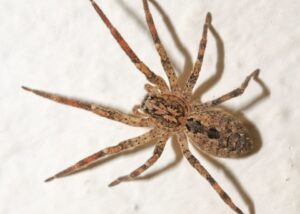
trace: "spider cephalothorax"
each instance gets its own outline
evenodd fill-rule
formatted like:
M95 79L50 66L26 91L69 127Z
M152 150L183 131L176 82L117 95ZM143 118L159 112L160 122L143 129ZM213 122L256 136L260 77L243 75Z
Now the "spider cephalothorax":
M147 95L143 101L141 107L142 110L151 117L153 118L153 123L159 127L169 132L173 132L176 131L186 124L187 116L188 118L190 108L181 98L175 95L169 94L156 94L152 93Z
M137 137L126 140L116 145L101 150L81 160L75 164L47 179L48 181L71 174L94 163L103 157L120 153L151 142L155 142L155 147L152 156L142 165L133 171L128 175L120 177L113 181L109 186L113 186L125 181L134 179L155 163L159 158L163 151L167 140L174 135L177 137L181 151L184 156L189 162L210 184L219 195L225 203L229 205L235 212L241 214L242 212L203 166L189 150L187 138L200 150L216 156L227 157L234 157L242 155L252 150L253 143L246 129L240 120L216 106L230 99L242 94L246 88L250 79L258 77L258 70L256 70L245 79L241 86L222 96L209 102L201 103L192 101L192 91L198 78L202 64L207 41L207 34L211 21L211 17L210 13L207 14L197 57L192 71L188 79L182 89L178 85L178 79L166 52L158 36L148 4L148 0L143 0L144 9L148 26L159 55L160 55L162 64L169 81L169 87L165 80L153 72L142 62L115 28L97 4L92 0L90 0L93 6L120 46L136 66L145 76L152 85L148 84L145 86L147 93L141 105L134 106L132 114L127 114L114 109L69 98L51 93L29 88L23 86L23 89L57 102L90 111L100 116L133 126L144 127L149 127L151 130Z

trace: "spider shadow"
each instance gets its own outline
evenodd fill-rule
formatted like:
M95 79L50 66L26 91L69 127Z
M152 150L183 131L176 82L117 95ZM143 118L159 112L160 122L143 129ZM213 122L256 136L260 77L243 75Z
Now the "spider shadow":
M204 93L214 86L221 78L223 74L225 66L225 50L223 41L220 35L212 25L211 25L209 29L216 43L217 53L216 71L213 75L196 89L193 95L193 100L200 100ZM181 86L185 83L189 76L193 67L193 61L190 53L180 40L176 31L168 16L159 4L154 0L149 0L160 14L176 46L185 59L183 71L179 78L179 83ZM240 112L246 110L257 104L270 95L270 92L268 88L260 78L255 81L262 87L262 93L256 98L240 108L238 111L234 111L228 108L222 107L225 110L241 118L253 138L255 143L253 151L248 156L258 152L262 146L261 136L256 126L244 117L244 115ZM215 167L220 169L223 171L226 178L231 181L234 186L237 190L244 201L248 205L249 213L252 214L256 213L253 201L242 186L235 175L226 167L220 161L197 150L203 157ZM175 151L176 157L174 161L162 168L139 178L138 180L149 179L162 173L167 170L176 166L182 159L182 155L176 143L177 139L173 137L173 150ZM133 17L145 31L148 27L141 21L134 11L129 8L124 4L121 4L128 13L128 15ZM174 67L178 70L179 66L174 63Z

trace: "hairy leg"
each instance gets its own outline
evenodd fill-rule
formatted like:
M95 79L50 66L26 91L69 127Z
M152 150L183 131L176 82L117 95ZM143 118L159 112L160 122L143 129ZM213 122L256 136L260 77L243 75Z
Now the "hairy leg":
M23 89L30 92L43 97L54 101L63 104L83 109L90 111L96 114L109 119L124 123L128 125L142 127L148 127L149 125L149 120L146 118L142 118L131 115L126 114L119 111L98 105L85 102L74 99L69 98L59 95L34 89L29 88L24 86L22 86Z
M115 146L108 147L97 152L81 160L75 164L58 173L53 176L46 179L45 182L47 182L57 178L72 174L73 173L87 167L92 164L99 160L99 159L109 155L112 155L120 153L137 147L145 144L149 142L154 139L158 138L162 135L156 130L154 129L144 134L134 138L123 141L122 142Z
M152 15L149 9L148 0L143 0L144 9L145 11L146 19L150 33L151 33L156 48L160 56L162 65L167 75L170 85L172 91L174 91L178 90L177 79L177 78L172 65L164 47L160 40L153 20Z
M238 96L244 93L245 89L247 88L248 84L251 79L252 78L256 79L257 78L259 73L259 69L257 69L248 76L246 78L239 88L237 88L226 94L218 98L208 102L204 103L203 106L214 106L222 103L230 99Z
M236 213L240 214L244 213L236 206L228 195L203 166L195 157L190 151L188 147L188 145L187 138L183 132L178 135L180 147L182 152L185 157L194 168L205 178L219 195L224 202L233 209Z
M90 0L94 8L111 33L116 40L117 42L124 51L135 65L146 77L150 82L156 85L163 91L169 91L168 87L165 81L159 76L149 69L149 67L144 64L138 57L123 38L121 35L106 16L104 13L94 0Z
M204 55L206 47L207 41L207 35L209 26L211 22L211 14L209 13L207 13L204 26L203 27L202 39L201 39L200 43L197 57L193 70L188 79L185 85L184 92L185 97L188 99L190 99L192 94L192 91L198 78L203 62Z
M165 138L160 139L158 143L156 145L152 156L142 165L128 175L120 177L115 180L108 185L111 187L119 184L122 182L135 179L136 178L142 173L153 165L160 157L164 149L168 137L163 137Z

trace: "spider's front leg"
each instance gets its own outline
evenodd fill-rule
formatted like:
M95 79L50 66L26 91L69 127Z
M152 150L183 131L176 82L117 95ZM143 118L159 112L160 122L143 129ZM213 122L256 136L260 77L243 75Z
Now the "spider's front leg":
M199 47L198 52L197 58L193 68L192 72L189 77L185 85L184 90L184 95L187 100L189 100L191 99L192 91L199 76L203 62L203 60L207 43L207 39L208 29L211 23L211 20L212 18L210 13L207 13L204 26L203 27L202 37L200 43Z
M145 144L149 142L154 139L161 137L162 135L158 130L154 129L144 134L134 138L126 140L122 142L115 146L108 147L97 152L81 160L75 164L58 173L53 176L46 179L45 182L51 181L52 180L56 178L63 177L69 175L73 173L89 166L105 156L118 154L125 151L136 148L137 147Z
M171 90L175 92L179 90L177 82L178 81L174 70L166 51L162 43L161 42L159 37L153 20L152 15L149 9L148 0L143 0L144 9L147 23L150 32L156 47L157 51L160 56L162 65L168 78L170 84Z
M123 50L130 59L134 64L146 77L150 82L158 86L161 90L166 92L170 90L169 89L166 83L163 78L158 75L157 75L146 65L139 58L124 39L117 29L115 28L107 17L102 10L94 0L90 0L91 3L97 13L106 26L110 31L112 35Z
M54 101L63 104L83 109L94 113L102 117L103 117L123 123L128 125L142 127L148 127L150 126L150 122L148 118L142 118L137 116L126 114L117 110L86 102L81 101L79 100L73 99L59 95L43 91L29 88L24 86L22 86L23 89L30 92L43 97Z
M188 145L187 138L184 133L179 133L178 136L180 147L183 154L190 164L205 178L219 195L223 201L235 211L235 212L239 214L243 214L243 212L237 207L229 196L215 180L204 167L189 150Z
M160 157L165 147L166 142L168 138L168 135L167 137L161 138L158 143L157 143L153 152L153 155L142 165L128 175L124 176L122 176L118 178L109 184L110 187L114 186L122 182L135 179L136 178L142 173L153 165Z

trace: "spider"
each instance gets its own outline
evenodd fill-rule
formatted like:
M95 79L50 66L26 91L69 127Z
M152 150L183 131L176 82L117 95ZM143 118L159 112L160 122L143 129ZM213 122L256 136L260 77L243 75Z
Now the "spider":
M120 46L141 73L142 72L151 84L146 84L145 89L147 93L141 104L134 106L131 114L127 114L120 111L99 105L86 102L51 93L22 86L23 89L56 102L90 111L100 116L132 126L139 127L150 127L152 129L146 133L131 139L125 140L114 146L108 147L97 152L81 160L73 165L45 180L45 182L68 175L87 167L102 158L110 155L114 155L141 146L150 142L155 141L155 147L152 156L142 165L127 175L118 178L108 185L114 186L122 182L135 179L154 164L160 157L164 150L167 140L173 136L177 137L182 154L187 160L209 183L225 203L237 213L243 213L235 204L229 196L190 151L188 145L188 137L193 145L198 149L212 155L220 157L236 157L249 153L253 147L253 141L243 123L237 118L223 110L218 105L230 99L241 95L247 87L251 78L257 79L259 73L258 69L250 74L239 87L220 97L210 101L202 103L192 100L192 91L198 78L202 65L207 42L207 35L211 22L211 14L207 13L197 56L194 66L188 79L183 87L178 87L178 80L165 49L159 38L148 4L148 0L143 0L143 3L147 24L152 37L163 67L168 79L170 87L166 83L163 78L157 75L146 65L137 56L103 12L96 2L90 0L93 7Z

